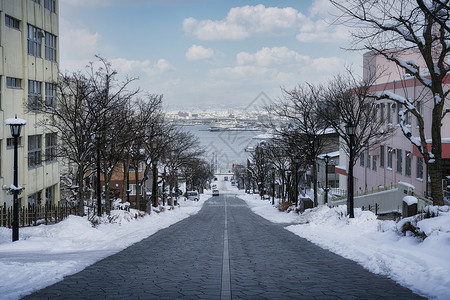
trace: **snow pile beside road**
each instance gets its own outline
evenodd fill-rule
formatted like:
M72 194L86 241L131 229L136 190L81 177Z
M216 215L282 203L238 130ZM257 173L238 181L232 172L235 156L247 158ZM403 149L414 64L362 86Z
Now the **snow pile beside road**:
M254 212L271 221L279 223L292 223L286 229L320 246L344 257L355 261L372 272L386 276L420 294L437 299L450 299L450 213L448 207L441 207L437 217L414 222L419 229L427 235L424 241L408 233L404 237L401 231L401 226L405 222L384 221L378 220L373 213L356 209L354 220L346 217L346 206L331 208L324 206L305 211L302 215L281 213L267 201L262 201L252 195L238 196L247 202ZM433 208L436 212L438 208Z
M200 201L180 201L180 207L159 213L153 213L140 218L133 218L132 214L119 210L112 212L114 222L103 222L95 227L84 217L71 216L56 225L42 225L35 227L20 228L20 241L11 242L11 229L0 227L0 299L17 299L36 290L60 281L65 276L76 273L99 260L118 252L135 243L153 234L159 230L167 227L198 212L210 195L201 195Z
M271 204L273 202L266 200L262 200L258 194L236 194L237 197L244 200L248 205L252 211L270 221L276 223L290 223L294 222L297 218L298 214L294 212L286 213L287 212L282 212L277 209Z

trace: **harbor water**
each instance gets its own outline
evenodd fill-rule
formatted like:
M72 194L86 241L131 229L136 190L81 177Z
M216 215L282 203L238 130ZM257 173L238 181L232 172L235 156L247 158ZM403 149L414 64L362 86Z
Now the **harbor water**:
M260 131L247 130L225 131L209 131L210 125L194 125L192 126L183 126L183 130L190 132L199 138L201 146L206 150L205 159L215 165L217 172L232 172L232 168L233 164L240 164L245 166L247 159L251 154L250 152L246 152L246 149L250 147L255 147L260 140L253 138L263 133Z

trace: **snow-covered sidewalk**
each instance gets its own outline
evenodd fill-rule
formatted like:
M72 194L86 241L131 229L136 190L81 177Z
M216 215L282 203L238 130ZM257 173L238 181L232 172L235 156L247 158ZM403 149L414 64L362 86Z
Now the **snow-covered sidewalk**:
M99 260L116 253L137 242L179 221L197 213L201 208L206 200L212 196L208 195L201 195L200 201L180 201L180 207L159 213L153 213L142 218L134 219L133 214L129 214L124 211L114 211L116 218L114 223L102 224L94 228L86 218L71 216L59 223L54 225L20 228L20 241L11 242L11 229L0 227L0 299L17 299L36 290L62 280L64 276L76 273Z
M421 230L429 236L423 241L413 236L403 236L398 229L399 225L392 221L379 221L373 213L356 209L354 219L346 218L346 207L329 208L324 206L309 210L302 214L280 212L267 201L261 201L258 195L237 194L241 199L245 200L254 212L273 222L280 223L291 223L286 229L322 247L349 259L356 261L371 272L384 275L419 294L434 299L450 299L450 216L449 207L442 207L438 217L422 220L418 224Z

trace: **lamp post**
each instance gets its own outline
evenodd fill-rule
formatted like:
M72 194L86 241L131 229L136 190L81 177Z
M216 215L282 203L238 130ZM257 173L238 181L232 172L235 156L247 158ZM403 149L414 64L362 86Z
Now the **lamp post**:
M154 160L152 163L152 172L153 170L152 179L152 201L153 207L157 207L157 202L158 184L158 169L157 167L158 163L158 159L154 159Z
M291 193L292 195L291 188L291 181L290 183L291 178L291 174L292 174L291 170L286 170L286 174L287 180L286 187L287 197L288 203L291 199L292 197Z
M330 158L327 153L324 157L325 167L326 165L325 180L325 199L324 204L327 204L328 202L328 190L329 192L328 185L328 163L330 162Z
M353 145L354 141L353 141L356 129L356 127L352 122L348 122L345 127L347 135L349 136L349 159L348 186L347 191L348 189L347 198L347 212L350 218L354 218L354 206L353 183Z
M100 171L100 146L101 140L103 136L102 131L101 133L100 131L95 134L95 138L97 142L97 214L100 218L102 214L101 209L102 211L101 198L101 193L100 176L101 172Z
M295 165L295 175L294 173L295 178L294 182L295 186L295 190L294 188L295 194L295 205L297 208L298 204L298 165L300 161L300 158L297 156L293 158Z
M11 192L13 195L13 211L12 234L12 242L19 240L19 230L18 195L22 189L18 183L18 139L21 133L22 126L26 125L26 121L22 119L18 119L16 114L15 118L5 119L5 125L10 125L11 134L14 139L14 170L13 187L11 187Z

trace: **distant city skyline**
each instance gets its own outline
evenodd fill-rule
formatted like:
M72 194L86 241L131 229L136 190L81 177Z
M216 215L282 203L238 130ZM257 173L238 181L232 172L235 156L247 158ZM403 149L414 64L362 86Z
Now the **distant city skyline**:
M132 1L104 0L61 0L60 5L60 51L62 72L80 70L90 61L95 61L94 55L98 54L110 61L120 74L139 78L136 85L151 93L164 95L164 105L170 110L209 107L238 107L245 108L252 104L262 93L272 100L281 96L281 87L291 88L306 81L313 83L324 82L331 76L343 71L345 65L353 65L355 70L361 70L362 58L360 54L343 50L348 45L349 29L332 23L337 12L327 0L302 1L286 0L275 1L201 0L136 0Z

